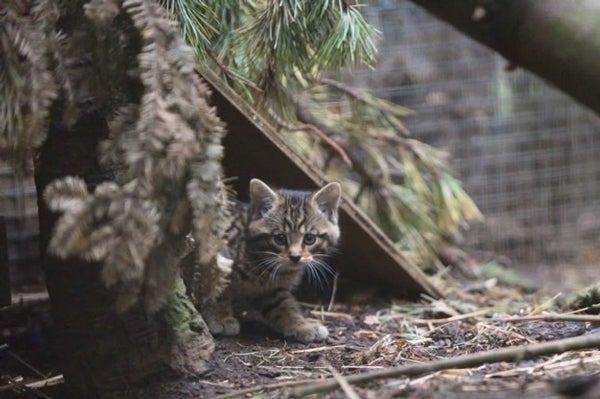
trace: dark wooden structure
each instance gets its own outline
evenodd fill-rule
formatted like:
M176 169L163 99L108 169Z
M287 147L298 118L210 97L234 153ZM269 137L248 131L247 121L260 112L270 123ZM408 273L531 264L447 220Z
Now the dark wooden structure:
M217 109L219 115L227 124L228 133L225 139L226 154L224 164L226 176L237 177L232 184L237 192L242 196L248 192L248 183L251 178L257 177L277 186L312 189L326 182L323 174L313 166L304 161L275 131L261 116L256 114L248 104L211 71L202 71L201 75L213 88L213 102ZM337 256L336 267L343 278L368 285L377 287L398 297L417 298L421 293L440 298L441 293L429 280L423 272L400 253L395 246L368 217L349 200L344 197L340 220L342 233L341 254Z

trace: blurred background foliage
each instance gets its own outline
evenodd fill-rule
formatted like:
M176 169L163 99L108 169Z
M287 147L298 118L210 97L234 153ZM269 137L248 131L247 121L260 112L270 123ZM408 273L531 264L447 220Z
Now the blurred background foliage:
M376 61L376 43L381 34L361 15L361 3L351 0L324 0L317 2L305 0L256 0L243 2L228 0L160 0L179 20L185 39L194 47L200 65L216 72L274 126L299 153L325 173L327 178L342 182L346 194L365 210L411 260L428 271L441 271L445 263L462 268L469 265L460 249L461 237L460 230L471 220L482 218L478 208L466 193L452 168L445 152L412 138L401 119L412 112L401 106L374 96L366 89L349 86L344 79L358 65L372 66Z

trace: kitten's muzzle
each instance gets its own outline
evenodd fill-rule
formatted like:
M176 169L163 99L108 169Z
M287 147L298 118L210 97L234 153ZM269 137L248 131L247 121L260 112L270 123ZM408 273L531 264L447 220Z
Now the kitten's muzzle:
M289 259L294 263L298 263L300 261L301 257L300 255L289 255Z

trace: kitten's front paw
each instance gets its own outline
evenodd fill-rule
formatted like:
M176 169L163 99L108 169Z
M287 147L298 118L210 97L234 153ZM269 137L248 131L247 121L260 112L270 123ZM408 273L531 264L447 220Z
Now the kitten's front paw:
M212 319L207 319L206 322L210 331L214 335L219 335L234 336L239 334L240 330L240 326L239 322L234 316L228 316L218 320Z
M284 330L284 338L290 338L305 343L325 340L328 336L328 329L319 322L315 320L306 319L299 323Z

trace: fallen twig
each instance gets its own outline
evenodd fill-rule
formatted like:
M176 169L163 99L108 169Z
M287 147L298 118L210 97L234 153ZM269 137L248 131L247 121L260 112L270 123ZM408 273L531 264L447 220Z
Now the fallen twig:
M432 319L414 319L406 318L410 323L416 325L421 325L446 324L451 322L474 318L485 315L494 311L494 309L484 309L469 313L456 315L444 318Z
M32 389L38 389L64 383L64 378L62 374L60 374L55 376L47 378L42 380L29 383L25 384L26 387Z
M304 349L292 350L288 352L291 354L302 354L333 350L346 347L346 345L326 345L328 346L323 346L319 347Z
M551 307L555 304L557 299L563 294L559 292L551 298L546 301L543 303L535 307L529 314L531 316L540 314L545 310Z
M370 363L376 356L383 346L387 346L391 344L392 338L390 334L387 334L381 338L377 341L370 347L362 352L358 352L355 356L356 361L360 363Z
M327 366L333 377L337 382L342 390L343 390L345 394L348 399L360 399L359 395L356 392L351 385L347 382L346 378L333 367L328 363Z
M479 323L483 328L487 330L493 330L500 334L504 333L510 336L514 339L516 339L533 344L537 342L534 339L518 333L514 331L510 328L504 329L491 324L483 323Z
M333 312L321 310L312 310L314 311L310 311L310 314L314 316L323 317L327 317L340 318L352 321L355 318L351 315L346 313L338 312Z
M583 322L600 323L600 315L575 314L569 313L567 314L537 314L522 316L515 316L499 318L490 318L489 321L493 321L511 323L535 321L560 321ZM479 317L494 312L494 309L484 309L469 313L452 316L444 318L432 319L406 319L415 325L431 325L446 324L452 322Z
M542 356L574 350L588 349L600 347L600 333L589 335L553 341L494 350L419 364L414 364L353 375L346 378L347 383L357 384L380 379L404 376L416 376L453 368L466 368L479 366L485 363L510 362L516 362ZM290 393L290 397L302 397L312 394L330 392L338 387L337 380L330 378L322 381L313 380L294 390Z
M595 351L589 352L580 353L576 359L562 360L563 358L568 356L570 354L564 354L558 355L554 358L540 364L536 364L532 366L499 371L485 375L485 378L493 378L511 376L516 376L526 374L544 373L553 370L559 369L564 372L566 370L576 368L580 368L589 364L600 364L600 356Z
M377 370L385 368L384 366L361 365L360 365L347 365L342 366L342 369L355 370Z
M524 322L537 321L559 321L582 322L600 323L600 315L570 314L534 314L536 315L523 316L519 316L495 319L491 319L494 321L498 321L510 323Z
M246 397L250 394L266 390L266 391L285 388L288 388L305 384L306 383L314 381L315 380L293 380L270 384L251 387L235 391L221 395L216 397L216 399L229 399L239 397Z

